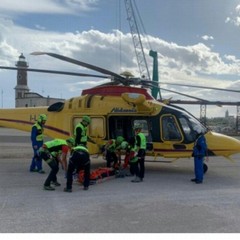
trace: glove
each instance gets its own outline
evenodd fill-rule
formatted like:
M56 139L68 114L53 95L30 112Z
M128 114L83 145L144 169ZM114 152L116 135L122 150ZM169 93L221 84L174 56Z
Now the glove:
M34 157L35 157L36 160L39 161L41 160L39 151L37 150Z

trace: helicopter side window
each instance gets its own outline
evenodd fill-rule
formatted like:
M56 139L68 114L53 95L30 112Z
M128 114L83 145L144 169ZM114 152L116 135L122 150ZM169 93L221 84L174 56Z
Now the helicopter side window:
M104 126L104 119L101 117L91 117L91 123L88 128L88 134L90 137L97 138L104 138L105 136L104 131L105 133ZM75 129L76 125L82 121L82 119L81 117L77 117L73 119L73 134Z
M179 120L180 122L184 133L187 141L190 142L191 142L195 141L197 136L195 131L194 130L194 129L198 129L203 133L207 132L206 131L206 130L197 120L190 116L184 117L186 116L183 116L179 118Z
M174 117L172 116L163 116L162 119L162 137L164 141L181 141L182 139L181 134L179 130L178 126Z
M149 130L150 129L148 125L148 121L146 120L134 120L133 125L133 126L139 124L143 127L142 128L141 132L145 135L147 142L152 142L152 138L150 133Z
M179 120L181 124L183 131L188 142L192 142L194 138L192 134L191 133L191 129L188 122L186 118L179 118Z

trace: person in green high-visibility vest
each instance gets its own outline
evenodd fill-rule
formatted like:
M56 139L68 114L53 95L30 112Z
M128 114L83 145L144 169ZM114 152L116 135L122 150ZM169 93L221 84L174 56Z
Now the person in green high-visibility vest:
M76 125L75 130L74 128L75 144L76 146L80 145L84 145L87 146L87 141L92 142L90 143L96 144L87 134L87 129L90 123L91 123L91 119L90 117L85 115L85 116L82 117L82 121Z
M45 173L45 172L42 168L42 160L40 156L39 155L39 151L40 147L42 147L44 139L44 126L46 122L47 118L48 117L44 114L40 114L37 119L37 120L33 126L32 125L31 134L31 138L33 153L33 155L29 171L32 172Z
M118 169L121 163L121 144L124 140L125 139L121 136L119 136L115 139L111 139L107 142L105 146L104 145L105 150L104 154L107 162L107 166L108 168L113 167L114 169Z
M71 155L68 163L67 174L67 178L66 187L64 188L64 192L72 192L73 175L73 171L74 172L80 173L78 172L83 169L84 171L84 183L83 181L84 190L88 190L89 185L90 181L90 158L88 150L86 146L84 145L78 145L72 149Z
M130 182L142 182L144 177L145 171L145 161L146 149L147 143L145 135L141 132L142 128L141 124L138 124L134 125L135 138L136 142L135 141L135 146L137 150L137 160L134 168L135 170L136 177Z
M64 170L67 171L67 155L73 146L74 147L75 143L73 138L69 138L66 140L60 139L56 139L49 141L45 142L41 148L39 150L40 157L48 164L51 169L51 170L47 178L44 183L44 187L43 185L44 190L54 190L56 189L49 184L52 184L55 186L59 186L61 185L57 180L57 174L59 170L59 163L61 163Z

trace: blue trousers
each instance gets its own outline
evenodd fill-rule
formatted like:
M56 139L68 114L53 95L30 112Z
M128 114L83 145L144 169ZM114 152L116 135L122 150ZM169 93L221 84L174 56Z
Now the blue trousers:
M195 179L198 181L203 181L203 177L204 173L203 166L204 157L202 156L195 156L194 159L194 163Z
M36 169L37 169L37 171L43 170L42 169L42 159L39 155L38 152L39 148L43 145L41 143L41 146L38 146L38 149L34 149L33 147L33 156L30 167L30 171L32 171Z

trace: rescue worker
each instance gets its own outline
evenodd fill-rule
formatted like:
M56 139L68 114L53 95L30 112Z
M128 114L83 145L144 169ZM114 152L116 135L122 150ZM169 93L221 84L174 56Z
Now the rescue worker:
M64 188L64 192L72 192L73 174L76 170L77 173L79 173L79 171L83 169L84 171L84 183L83 181L84 190L88 190L89 185L90 181L90 158L88 150L86 146L84 145L78 145L72 149L72 152L69 160L67 172L67 178L66 187Z
M56 186L60 186L61 185L57 180L57 174L59 170L59 164L60 162L62 166L66 173L67 169L67 155L68 153L71 149L75 145L74 138L70 138L66 140L60 139L56 139L49 141L45 142L41 148L40 147L39 153L42 158L48 164L51 169L51 170L43 186L44 190L56 190L49 184L52 184Z
M142 128L141 124L137 124L134 126L135 140L135 145L137 153L137 157L138 159L135 165L134 169L136 176L131 182L142 182L144 177L145 171L145 163L146 145L146 139L145 135L141 132Z
M134 157L136 157L137 153L136 152L135 141L135 137L131 137L133 138L130 138L129 142L125 141L124 140L121 144L121 149L126 151L125 152L124 162L123 164L119 170L120 171L116 174L116 178L117 177L134 176L135 171L134 170L135 164L134 166L134 162L135 158L137 161L138 159ZM128 169L129 165L131 167Z
M30 167L30 172L32 172L45 173L42 168L42 160L40 156L39 155L39 150L41 146L42 148L44 137L43 132L44 134L44 124L46 123L47 117L45 114L40 114L38 117L37 121L35 123L32 127L31 134L31 138L33 153L33 155Z
M106 143L105 148L105 153L104 153L107 163L107 167L111 168L109 167L117 168L120 166L121 162L121 144L124 140L125 139L121 136L119 136L115 139L111 139ZM113 161L113 165L112 163Z
M202 129L194 129L195 133L196 131L197 138L194 144L192 156L194 157L194 168L195 178L191 179L191 181L197 183L195 184L200 184L203 182L204 168L204 157L206 156L207 152L207 146L205 137L201 130Z
M76 125L74 132L75 140L75 144L76 146L81 144L87 146L87 141L91 142L95 144L96 144L92 139L87 136L87 128L91 122L91 118L88 116L83 116L82 121Z

